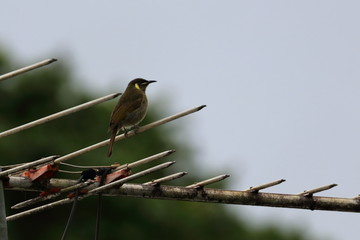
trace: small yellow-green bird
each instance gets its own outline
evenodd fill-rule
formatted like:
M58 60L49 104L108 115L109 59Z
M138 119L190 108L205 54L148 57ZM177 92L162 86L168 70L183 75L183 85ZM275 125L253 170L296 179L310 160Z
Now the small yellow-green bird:
M108 152L108 157L112 156L112 150L114 141L117 134L120 129L124 131L126 136L127 131L126 128L137 126L145 117L147 110L148 103L147 98L145 92L148 85L157 81L151 80L146 80L142 78L136 78L129 83L125 91L121 96L111 115L109 127L109 132L111 132L111 135Z

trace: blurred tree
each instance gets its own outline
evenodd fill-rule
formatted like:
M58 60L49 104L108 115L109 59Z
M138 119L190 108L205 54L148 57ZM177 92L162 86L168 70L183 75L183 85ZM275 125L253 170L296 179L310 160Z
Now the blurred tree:
M224 239L265 240L277 239L299 240L306 238L298 231L294 230L285 232L273 227L254 229L250 227L220 204L209 204L115 197L103 199L104 204L101 228L101 239ZM69 67L57 63L38 70L33 71L0 83L0 131L2 131L95 98L82 89L76 89L71 83L72 78ZM43 157L57 154L63 155L108 138L107 127L109 116L115 101L110 101L80 112L7 137L0 140L0 150L2 157L2 165L31 161ZM171 157L179 160L190 168L195 168L191 164L191 147L184 144L187 140L177 143L175 135L176 131L160 127L115 144L113 157L109 160L106 156L106 149L95 150L76 159L76 164L107 164L117 161L122 163L131 162L168 149L175 149L179 151ZM71 206L61 207L8 223L10 239L59 239L64 228ZM93 239L94 231L96 208L96 198L89 198L80 202L72 225L69 230L68 239ZM8 206L35 196L35 193L24 193L12 191L6 191L6 202ZM14 65L4 53L0 52L0 73L5 73L12 70ZM155 113L150 111L145 121L149 122L159 118ZM57 177L78 178L77 176L60 175ZM194 182L192 178L187 176L187 183ZM15 213L8 208L6 213ZM165 173L157 173L158 177Z

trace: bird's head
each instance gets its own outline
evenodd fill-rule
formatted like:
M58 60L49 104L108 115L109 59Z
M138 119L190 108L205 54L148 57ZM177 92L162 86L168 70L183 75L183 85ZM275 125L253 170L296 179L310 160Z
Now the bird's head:
M146 80L142 78L137 78L133 80L129 83L129 88L130 86L132 87L143 91L144 93L148 85L154 82L157 82L154 80Z

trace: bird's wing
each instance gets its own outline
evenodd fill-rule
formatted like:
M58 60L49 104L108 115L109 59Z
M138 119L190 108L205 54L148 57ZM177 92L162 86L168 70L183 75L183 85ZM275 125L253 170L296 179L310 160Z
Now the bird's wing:
M114 110L112 113L110 121L110 129L119 124L118 128L121 128L121 121L122 121L130 114L140 107L142 103L145 96L136 94L134 97L134 95L130 96L123 95L124 99L123 100L125 101L119 101ZM128 104L120 104L120 102L125 102Z

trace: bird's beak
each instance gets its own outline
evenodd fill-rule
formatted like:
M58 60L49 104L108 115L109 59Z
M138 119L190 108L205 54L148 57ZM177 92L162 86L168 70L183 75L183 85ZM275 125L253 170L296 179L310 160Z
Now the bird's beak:
M158 81L152 80L148 80L148 84L153 83Z

